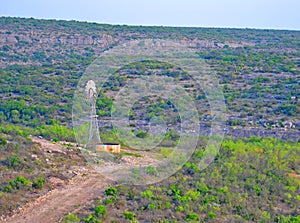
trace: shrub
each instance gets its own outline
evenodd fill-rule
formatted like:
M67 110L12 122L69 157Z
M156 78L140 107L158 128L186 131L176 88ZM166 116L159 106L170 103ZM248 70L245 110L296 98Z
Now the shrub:
M106 216L106 207L102 205L98 205L100 206L95 207L94 212L95 210L95 214L97 217L101 217L105 218Z
M137 137L142 138L146 138L148 135L148 133L141 130L140 129L136 135Z
M18 176L16 179L16 181L21 183L26 186L29 186L31 184L30 180L27 179L22 176Z
M34 179L32 186L33 188L40 189L44 186L42 185L47 181L42 177L38 177Z
M4 138L0 137L0 145L6 145L7 144L7 140Z
M12 192L13 189L11 185L9 185L5 186L2 190L2 191L7 193Z
M105 190L106 195L116 196L117 192L117 188L110 186L109 188Z
M87 223L101 223L101 221L97 219L96 219L94 215L89 215L88 217L84 219L84 222Z
M215 213L211 211L211 212L208 213L209 218L213 219L217 216L216 215Z
M197 214L193 213L192 213L188 215L187 214L186 221L195 221L199 220L199 216Z
M19 157L16 155L9 155L5 161L5 165L9 168L12 168L16 169L14 168L18 167L19 163Z
M155 197L152 192L152 191L148 189L145 191L140 193L141 197L151 199L155 199Z
M181 205L180 204L177 208L177 209L179 212L183 212L184 211L184 207Z
M72 213L68 214L70 215L65 216L62 222L63 223L75 223L80 222L80 221L79 217L75 215Z
M126 219L130 220L134 220L135 218L135 214L130 212L124 212L123 214Z
M17 189L17 190L21 188L23 186L30 186L31 184L30 180L27 179L22 176L18 176L15 180L10 180L9 183L12 189Z
M171 203L167 201L165 205L165 206L168 210L171 206Z
M113 203L113 199L105 199L104 201L105 205L107 205Z
M159 175L157 170L155 170L157 169L151 166L147 166L149 167L146 167L146 172L151 175L156 176L158 176Z

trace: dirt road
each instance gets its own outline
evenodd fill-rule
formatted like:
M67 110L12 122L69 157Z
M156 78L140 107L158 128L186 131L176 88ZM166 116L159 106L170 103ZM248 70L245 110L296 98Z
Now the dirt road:
M56 188L44 195L38 198L33 202L21 208L12 216L5 219L4 222L11 223L50 223L59 222L63 217L66 214L73 211L79 207L82 206L97 196L102 194L105 189L109 186L110 182L90 167L85 167L83 172L79 173L69 181L58 188ZM42 139L35 138L33 141L40 144L42 150L62 151L62 147L61 144L55 143Z
M58 222L66 213L70 212L86 203L90 200L101 194L103 191L110 184L104 179L99 174L93 173L86 176L78 176L74 178L71 182L64 187L59 189L55 189L47 194L39 198L33 203L26 207L25 207L13 216L5 220L5 222L14 223L51 223Z
M60 186L49 192L45 195L38 198L33 202L21 208L12 216L5 219L4 222L9 223L51 223L60 222L64 215L72 212L97 197L103 195L103 191L114 182L105 178L94 170L91 166L87 165L88 166L72 166L76 171L76 176L66 183L65 182ZM64 153L65 151L63 143L55 143L39 138L33 138L33 141L40 144L41 152L42 150L46 154ZM125 156L121 159L124 161L124 169L129 165L135 164L136 165L140 165L141 163L146 164L158 162L147 156L140 158L129 156ZM115 166L118 170L122 169L122 166Z

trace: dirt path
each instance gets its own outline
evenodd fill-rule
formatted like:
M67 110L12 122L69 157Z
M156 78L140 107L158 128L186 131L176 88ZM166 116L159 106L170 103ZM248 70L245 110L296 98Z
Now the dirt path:
M34 202L20 210L13 216L8 218L3 222L16 223L52 223L57 222L66 214L83 205L89 201L102 193L105 188L109 185L109 182L97 173L92 173L85 176L78 176L74 178L71 182L62 188L58 189L55 189L47 194L39 198Z
M81 206L82 206L97 196L102 194L104 189L105 189L109 186L110 182L90 167L85 166L84 171L79 173L68 182L63 184L61 187L57 188L38 198L33 202L21 208L12 216L5 219L4 222L11 223L51 223L58 222L62 219L64 215L69 213ZM63 152L63 146L58 143L54 143L43 139L33 138L33 141L39 143L45 152L49 150L59 152Z
M68 182L67 183L63 182L61 186L36 199L36 200L21 208L13 215L5 219L4 222L9 223L51 223L60 222L64 215L69 213L88 203L90 201L98 196L102 196L103 192L112 182L95 171L90 165L82 167L78 166L74 166L77 175ZM41 150L45 153L64 153L64 148L63 143L55 143L39 138L32 138L33 141L41 145ZM142 158L140 157L125 156L121 159L124 161L124 168L129 164L133 164L137 165L141 163L153 164L157 161L147 156ZM119 166L112 166L118 169L123 169Z

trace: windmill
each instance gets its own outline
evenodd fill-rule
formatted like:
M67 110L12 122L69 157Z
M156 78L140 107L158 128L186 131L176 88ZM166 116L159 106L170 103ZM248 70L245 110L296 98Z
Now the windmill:
M90 122L89 129L88 137L87 146L92 146L93 148L96 144L100 143L99 132L98 122L97 118L98 116L96 113L96 102L97 96L96 85L94 81L93 80L89 80L86 85L85 90L86 98L88 103L91 107L91 110L89 114L89 118Z

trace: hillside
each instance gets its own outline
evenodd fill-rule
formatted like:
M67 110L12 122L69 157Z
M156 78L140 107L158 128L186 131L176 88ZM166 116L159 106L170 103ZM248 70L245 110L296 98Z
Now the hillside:
M0 220L11 222L34 222L183 222L300 222L300 158L300 31L240 29L157 27L114 25L70 21L30 19L1 17L0 22L0 184ZM120 142L123 148L120 154L112 155L113 161L124 166L149 158L144 154L138 154L116 136L117 129L112 129L111 113L116 94L129 82L143 76L150 78L156 75L174 79L188 94L196 105L201 128L197 148L188 162L175 174L159 183L146 186L133 186L110 182L97 175L86 160L81 145L76 144L72 126L72 105L78 82L88 67L101 55L116 46L137 39L154 39L175 40L189 46L199 59L203 61L214 71L224 95L226 106L226 125L223 129L225 138L213 163L203 170L199 168L199 161L205 154L204 150L215 118L211 114L207 97L194 83L187 73L172 64L159 61L138 61L119 68L106 83L96 99L97 116L102 140L106 142ZM178 108L171 102L157 95L142 98L134 103L129 113L131 134L141 141L149 139L149 122L157 117L167 125L169 132L162 136L161 151L166 156L180 159L179 155L170 153L172 146L178 145L181 123ZM155 168L146 168L150 178L160 177Z
M228 134L238 138L251 136L258 132L260 136L277 137L299 140L300 123L299 118L299 43L300 33L295 31L260 30L244 29L186 28L160 27L137 27L105 25L90 23L10 18L1 17L0 41L1 55L0 59L1 75L0 85L1 93L0 121L26 125L34 128L56 123L71 126L70 118L73 95L78 80L89 64L106 49L129 40L140 38L158 38L181 39L196 47L199 57L213 68L223 89L228 111ZM204 122L211 122L209 112L203 112L199 118ZM119 78L119 86L123 84L122 80L129 76L123 74L124 78ZM102 112L102 120L110 116ZM108 88L107 96L112 97ZM145 67L139 67L142 73ZM201 97L197 102L201 104ZM100 100L98 104L104 103Z

